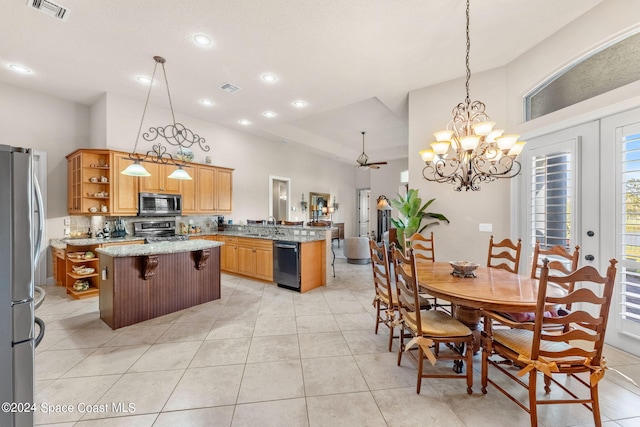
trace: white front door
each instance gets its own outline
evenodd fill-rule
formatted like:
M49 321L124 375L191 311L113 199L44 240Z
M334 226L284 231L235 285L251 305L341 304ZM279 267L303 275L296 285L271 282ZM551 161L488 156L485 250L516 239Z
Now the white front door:
M569 249L580 246L580 266L591 265L604 274L611 258L617 259L618 274L606 334L606 343L636 354L640 354L640 109L636 109L531 139L522 154L523 176L517 186L516 202L518 235L523 237L522 272L530 271L533 246L537 240L548 245L562 244Z
M580 245L581 261L580 265L592 265L600 269L600 247L599 210L600 201L599 192L599 158L598 154L599 126L596 121L538 137L529 139L521 156L522 168L518 197L518 235L523 241L520 271L529 272L531 268L531 262L536 241L546 248L560 244L572 252L576 245Z
M601 133L601 148L602 174L602 188L603 200L601 213L602 221L602 228L608 230L601 249L607 257L618 259L618 272L615 291L607 331L607 342L615 346L636 354L640 354L640 108L602 118Z

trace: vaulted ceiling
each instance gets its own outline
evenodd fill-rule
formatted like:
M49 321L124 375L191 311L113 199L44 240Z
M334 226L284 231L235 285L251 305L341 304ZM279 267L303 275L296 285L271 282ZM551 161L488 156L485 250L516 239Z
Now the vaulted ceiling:
M31 8L32 0L5 1L0 19L0 82L90 105L105 92L145 101L148 87L138 81L136 76L152 74L154 55L164 56L175 111L271 139L301 144L343 161L354 162L361 150L361 131L367 131L366 150L372 162L406 157L407 135L407 92L464 76L465 22L464 0L59 0L52 0L68 9L63 21ZM505 65L600 2L595 0L471 0L471 67L476 72ZM207 48L192 43L195 34L207 34L214 42ZM166 107L165 91L153 90L151 102ZM17 74L7 67L18 63L33 71L29 74ZM218 87L229 82L242 89L230 95ZM266 84L261 77L265 72L274 73L279 80ZM309 105L296 109L291 102L301 99ZM275 111L275 118L263 117L263 111ZM205 107L199 101L206 98L215 103ZM247 119L253 123L243 127L238 120Z

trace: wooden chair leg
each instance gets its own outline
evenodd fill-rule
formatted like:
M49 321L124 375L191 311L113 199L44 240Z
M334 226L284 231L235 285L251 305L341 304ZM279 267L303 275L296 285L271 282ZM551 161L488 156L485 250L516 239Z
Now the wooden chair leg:
M481 358L481 391L483 394L487 394L488 376L488 361L490 353L489 349L483 348Z
M424 353L421 346L418 349L418 365L417 384L416 393L420 395L421 387L422 377L424 358Z
M399 366L401 365L402 355L402 354L404 350L404 328L402 327L400 328L399 339L399 346L397 364Z
M375 334L378 334L378 330L380 321L380 302L378 299L376 302L376 319L375 330Z
M472 341L465 345L466 365L465 369L467 374L467 393L472 395L473 391L472 389L473 383L473 371L472 367L473 361L473 345Z
M592 410L594 419L594 423L596 427L602 427L601 418L599 403L598 386L597 384L591 388Z
M537 387L537 371L538 370L534 369L529 372L529 405L530 421L531 427L538 427L537 412L537 397L536 393Z
M389 327L390 331L389 334L389 338L388 351L391 352L392 350L392 346L394 334L394 326L391 324L392 320L390 320Z
M544 377L544 381L545 387L544 385L545 394L550 394L551 390L551 378L545 375Z

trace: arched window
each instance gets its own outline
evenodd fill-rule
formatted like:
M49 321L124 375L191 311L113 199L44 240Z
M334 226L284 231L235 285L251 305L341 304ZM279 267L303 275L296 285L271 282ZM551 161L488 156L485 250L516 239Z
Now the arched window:
M549 78L545 82L525 96L525 122L534 119L620 87L640 79L640 33L635 33L613 43L608 44L568 66Z

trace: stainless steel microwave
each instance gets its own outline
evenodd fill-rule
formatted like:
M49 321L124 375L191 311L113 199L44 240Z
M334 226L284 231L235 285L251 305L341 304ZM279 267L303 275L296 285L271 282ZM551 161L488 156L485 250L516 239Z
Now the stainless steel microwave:
M182 202L181 195L177 194L142 193L139 193L138 214L140 216L170 216L181 215L182 211Z

